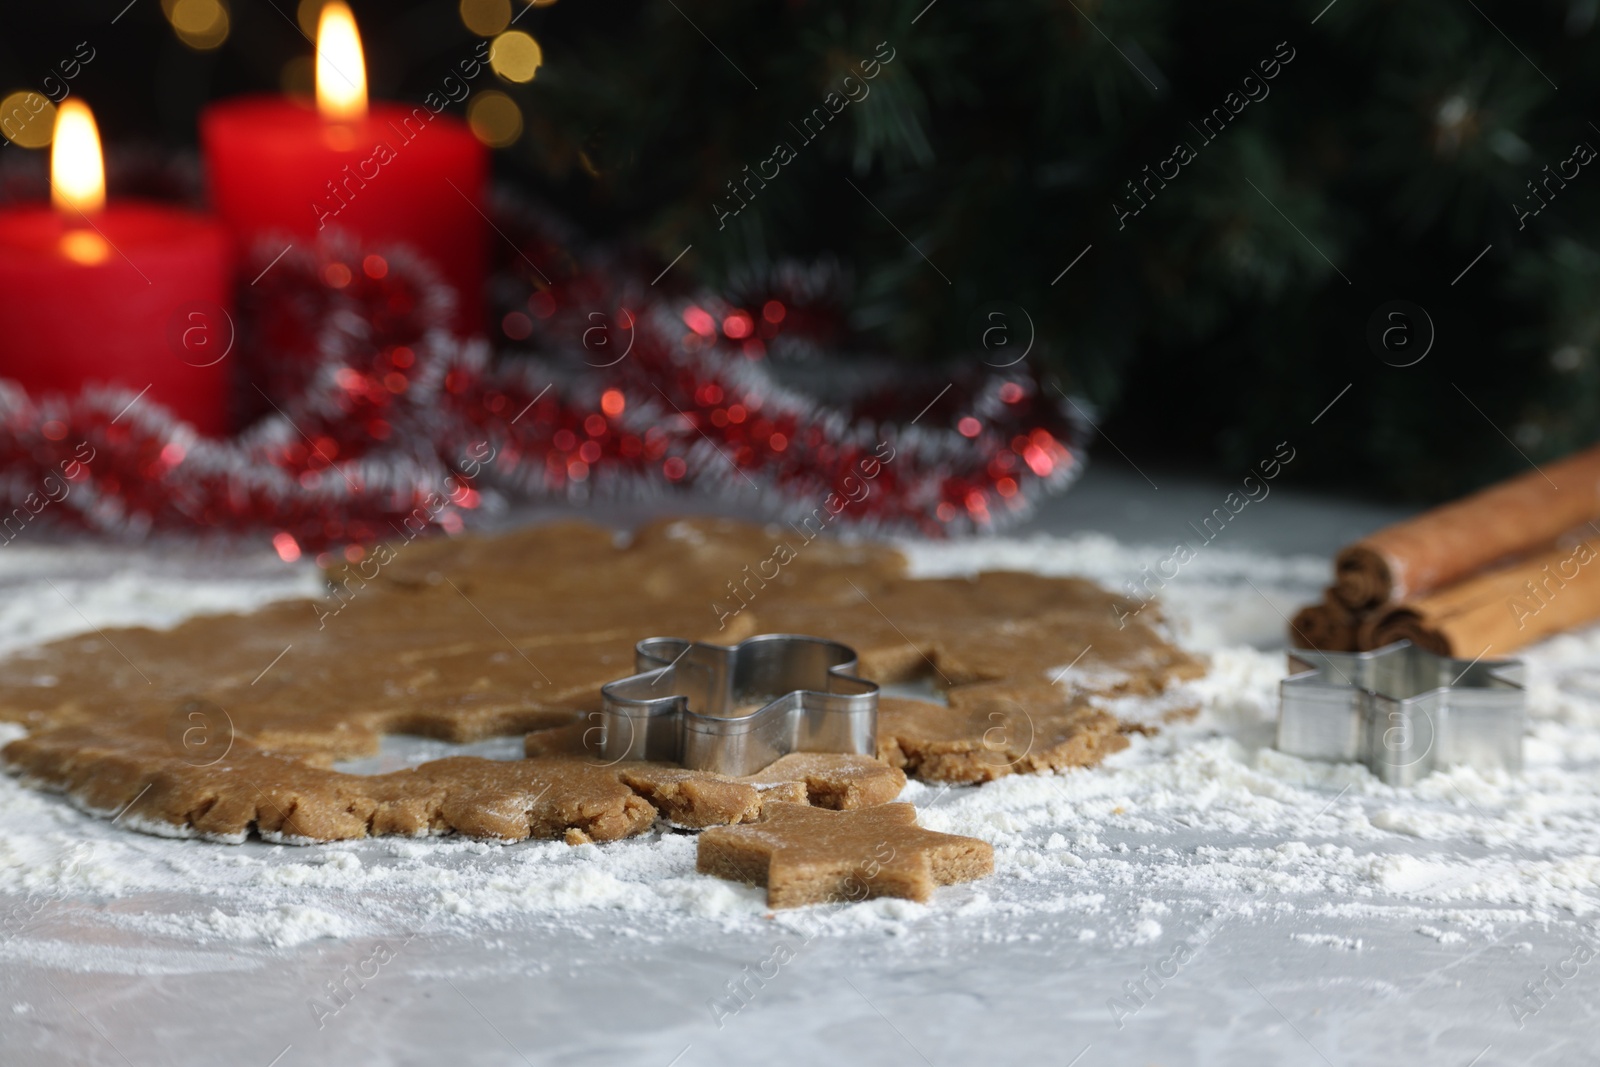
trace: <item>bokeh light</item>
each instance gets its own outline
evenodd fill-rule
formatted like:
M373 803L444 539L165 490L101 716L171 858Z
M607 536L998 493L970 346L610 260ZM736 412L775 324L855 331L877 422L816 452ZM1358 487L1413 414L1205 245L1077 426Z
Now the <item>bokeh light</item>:
M495 38L490 50L490 64L497 74L509 81L521 83L532 80L542 62L542 49L532 36L520 30L509 30Z
M302 33L309 39L314 40L324 0L300 0L297 8L296 19Z
M507 95L496 90L487 90L476 95L468 105L467 116L469 126L481 142L492 147L504 147L513 143L520 137L523 129L523 117L517 104Z
M460 0L459 9L461 18L465 26L474 33L484 37L492 37L506 29L510 22L512 14L511 0Z
M43 94L30 90L16 90L6 95L0 102L0 133L10 142L26 148L43 148L51 143L56 115L56 106Z
M220 0L164 0L163 9L175 33L184 44L198 51L215 50L226 41L230 28L228 9Z

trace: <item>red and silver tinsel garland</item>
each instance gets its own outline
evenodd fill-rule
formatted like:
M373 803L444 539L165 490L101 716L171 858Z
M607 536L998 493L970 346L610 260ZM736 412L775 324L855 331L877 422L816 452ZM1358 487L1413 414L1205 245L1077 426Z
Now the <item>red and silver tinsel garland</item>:
M1067 484L1081 468L1077 430L1024 365L997 370L975 358L963 372L908 382L881 364L837 355L843 319L831 271L780 267L736 286L735 296L672 296L650 283L642 269L579 269L570 249L513 214L502 221L518 239L495 281L505 352L448 333L453 293L403 250L363 248L337 241L291 249L246 291L237 326L246 430L231 440L209 440L132 390L91 389L76 397L31 397L0 381L0 541L9 540L38 515L126 537L157 529L264 532L286 559L432 528L460 531L465 513L499 500L645 494L696 484L749 500L764 514L819 525L888 527L932 534L997 525L1024 512L1038 493Z

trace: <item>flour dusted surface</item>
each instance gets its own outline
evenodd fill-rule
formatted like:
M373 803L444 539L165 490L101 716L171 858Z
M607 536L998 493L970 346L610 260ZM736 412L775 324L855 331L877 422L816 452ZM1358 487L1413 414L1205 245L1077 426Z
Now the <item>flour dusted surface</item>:
M0 960L95 973L147 974L238 971L310 945L346 939L481 938L532 930L579 938L624 931L631 940L664 945L704 933L812 938L866 937L903 946L1046 940L1141 952L1181 939L1200 946L1245 927L1318 951L1372 954L1374 927L1461 953L1499 942L1520 929L1587 935L1600 897L1600 775L1600 635L1567 635L1529 652L1532 700L1527 773L1518 777L1455 770L1402 790L1383 786L1358 766L1301 762L1271 749L1282 654L1249 646L1277 635L1281 611L1310 596L1326 573L1323 560L1272 559L1211 549L1165 591L1166 617L1179 639L1212 655L1211 673L1156 702L1131 699L1106 705L1120 716L1156 720L1182 706L1201 710L1087 772L1006 778L980 787L907 786L926 828L982 838L996 848L994 877L941 891L929 905L883 900L771 916L760 891L695 874L694 836L668 830L600 847L537 841L506 847L452 838L366 841L305 848L253 841L237 846L145 836L79 813L60 800L0 777ZM233 609L307 591L307 574L262 568L191 583L169 570L149 577L132 561L96 588L93 623L171 623L188 611ZM1151 551L1083 535L1075 538L907 546L917 574L951 574L998 567L1087 576L1116 587L1152 560ZM31 634L70 633L77 617L57 592L14 571L10 615L38 617ZM439 755L439 743L389 739L381 769ZM70 571L81 550L40 553L34 571ZM527 965L490 952L474 957L477 969Z

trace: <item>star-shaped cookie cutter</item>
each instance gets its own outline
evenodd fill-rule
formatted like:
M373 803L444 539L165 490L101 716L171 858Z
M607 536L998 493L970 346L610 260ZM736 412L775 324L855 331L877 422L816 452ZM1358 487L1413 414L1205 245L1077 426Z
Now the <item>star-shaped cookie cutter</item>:
M1286 753L1312 759L1365 763L1385 785L1407 786L1437 769L1460 765L1520 772L1525 715L1522 663L1516 660L1466 660L1440 656L1403 640L1366 653L1336 653L1299 649L1290 650L1290 669L1306 668L1280 682L1281 703L1277 747Z
M752 637L731 647L660 636L636 644L636 675L603 685L599 751L609 763L627 759L675 762L685 767L736 776L753 774L792 751L875 755L879 687L854 675L858 660L853 649L835 641L809 636L771 634Z

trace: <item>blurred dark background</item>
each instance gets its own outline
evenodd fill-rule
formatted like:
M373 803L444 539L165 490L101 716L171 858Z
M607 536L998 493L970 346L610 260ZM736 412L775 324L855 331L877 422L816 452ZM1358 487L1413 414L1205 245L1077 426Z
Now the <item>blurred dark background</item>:
M1231 476L1292 441L1295 481L1412 500L1438 500L1600 437L1600 254L1600 172L1576 145L1600 146L1595 1L1305 0L1208 5L1166 0L657 0L527 5L524 0L354 0L375 96L420 99L488 41L502 53L457 107L493 144L502 181L561 212L593 238L646 247L664 264L693 243L680 268L713 287L775 259L833 257L845 273L862 349L898 361L995 359L984 332L1000 322L1068 387L1095 402L1104 434L1134 460ZM95 107L109 147L192 151L198 111L210 100L253 89L309 92L316 0L33 0L12 5L0 47L0 120L13 112L16 92L79 93ZM715 205L737 206L725 184L760 166L784 140L796 154L723 229ZM0 167L38 166L38 130L12 123ZM858 94L811 142L794 129L833 92ZM1374 312L1394 300L1410 302L1388 348L1368 342ZM1216 108L1229 112L1210 141L1197 128ZM1180 140L1196 151L1174 176L1168 160ZM543 59L531 81L528 43L503 33L531 35ZM893 55L863 84L861 62Z

